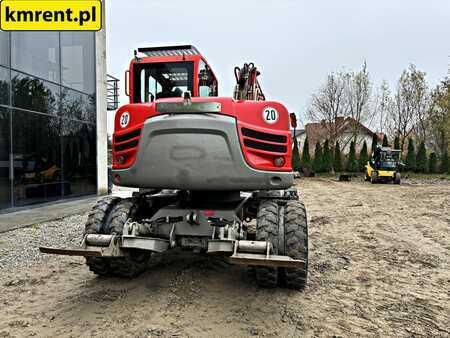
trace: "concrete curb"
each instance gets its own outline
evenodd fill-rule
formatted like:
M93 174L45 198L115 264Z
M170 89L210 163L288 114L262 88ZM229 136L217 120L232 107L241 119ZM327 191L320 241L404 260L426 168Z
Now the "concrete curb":
M4 214L0 214L0 233L6 232L12 230L29 226L35 224L62 218L72 215L85 213L90 210L98 198L97 196L86 198L49 204L45 205L41 205L23 210L19 210L14 212Z

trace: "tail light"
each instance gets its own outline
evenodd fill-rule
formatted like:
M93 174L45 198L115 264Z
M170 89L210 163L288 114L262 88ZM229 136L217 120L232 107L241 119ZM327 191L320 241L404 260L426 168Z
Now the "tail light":
M120 155L116 157L116 162L120 165L121 165L125 164L126 158L125 156L121 155Z
M286 162L284 157L275 157L273 161L274 165L277 167L283 167L285 163Z

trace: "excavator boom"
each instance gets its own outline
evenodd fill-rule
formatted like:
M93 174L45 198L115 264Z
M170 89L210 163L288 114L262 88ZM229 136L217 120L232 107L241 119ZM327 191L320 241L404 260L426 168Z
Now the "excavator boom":
M234 99L239 100L256 100L258 101L265 100L265 96L262 91L257 78L260 74L256 66L252 63L245 63L242 68L235 67L234 71L236 80L236 85L234 93Z

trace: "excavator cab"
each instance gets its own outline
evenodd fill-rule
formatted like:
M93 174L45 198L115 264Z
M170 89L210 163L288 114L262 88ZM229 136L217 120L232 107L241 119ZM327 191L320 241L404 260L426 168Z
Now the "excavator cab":
M158 99L169 98L177 98L182 97L185 92L189 92L191 97L213 97L218 96L218 85L216 77L208 64L194 46L186 45L181 46L157 47L151 47L139 48L135 54L135 58L131 61L129 70L126 73L126 92L130 99L130 103L144 103L153 102Z

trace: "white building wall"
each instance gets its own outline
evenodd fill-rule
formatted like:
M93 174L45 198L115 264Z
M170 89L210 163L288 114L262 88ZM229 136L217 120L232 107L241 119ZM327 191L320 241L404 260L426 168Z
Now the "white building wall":
M302 133L296 137L299 145L301 150L302 148L303 150L303 146L306 138L306 133Z
M373 150L371 149L372 141L372 136L367 135L365 138L365 139L367 145L368 155L370 156ZM363 143L364 141L364 140L362 141ZM362 142L361 145L362 147Z
M106 13L105 9L106 5L106 1L102 0L102 29L96 33L95 39L96 47L96 94L97 92L96 102L97 120L96 118L97 127L97 191L98 195L103 195L108 193L108 172L107 137L107 86L106 51L106 21L105 19Z

